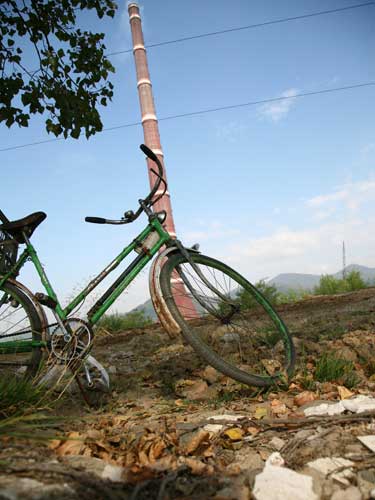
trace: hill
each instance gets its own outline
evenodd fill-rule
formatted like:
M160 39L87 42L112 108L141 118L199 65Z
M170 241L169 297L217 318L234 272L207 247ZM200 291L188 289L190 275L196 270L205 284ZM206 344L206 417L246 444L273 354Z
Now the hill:
M299 290L313 290L314 287L318 285L322 275L295 273L282 273L268 281L268 283L275 286L278 291L285 293L292 290L298 291ZM347 274L353 271L359 271L362 277L367 283L375 283L375 268L371 268L356 264L351 264L346 267L345 270ZM147 317L149 317L153 322L157 317L153 308L151 300L148 300L134 309L130 312L142 310ZM341 278L343 273L341 270L332 275L336 278Z

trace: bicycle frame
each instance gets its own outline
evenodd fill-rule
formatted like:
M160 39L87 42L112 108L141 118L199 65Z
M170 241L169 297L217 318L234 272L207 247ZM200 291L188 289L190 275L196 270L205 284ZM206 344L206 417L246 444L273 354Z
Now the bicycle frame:
M86 299L89 294L133 251L140 249L139 254L95 303L88 313L88 320L91 325L95 325L108 309L155 255L163 245L172 240L171 235L164 229L156 214L150 220L146 228L107 265L105 269L96 276L66 307L62 307L40 261L36 251L32 244L28 240L26 248L10 271L0 279L0 287L9 278L17 274L28 259L32 261L49 298L56 303L55 311L58 317L62 321L66 320L71 312ZM0 344L0 353L20 352L19 348L30 350L34 347L47 345L45 341L36 341L14 340ZM156 232L159 238L151 248L144 248L142 244L152 232Z

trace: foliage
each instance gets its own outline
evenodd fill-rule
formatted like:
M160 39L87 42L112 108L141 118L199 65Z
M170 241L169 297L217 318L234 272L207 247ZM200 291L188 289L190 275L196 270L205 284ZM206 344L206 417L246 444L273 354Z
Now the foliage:
M323 275L320 279L319 285L314 289L314 293L320 295L329 295L343 293L347 292L354 291L365 288L368 286L361 276L359 271L352 270L344 279L339 279L329 275Z
M310 295L310 292L306 290L302 289L298 289L292 290L292 289L285 292L280 292L278 293L277 302L279 304L286 304L296 302L305 298L309 295Z
M263 296L272 304L276 304L278 300L278 292L276 287L267 283L262 279L255 284L255 288L260 291ZM245 290L241 289L237 295L237 299L241 305L241 308L246 309L250 309L254 307L258 304L256 300L250 293Z
M324 353L318 361L316 367L314 377L318 382L333 382L331 381L339 382L349 388L354 387L359 381L355 373L355 368L353 362L348 360L343 359L337 356L333 353Z
M118 313L106 315L100 320L98 324L98 328L105 330L111 333L113 333L134 328L141 328L152 324L151 319L145 315L145 313L141 310L137 311L133 311L129 313L122 314Z
M106 16L113 17L117 8L112 0L35 0L29 2L14 0L3 0L0 6L0 122L4 122L9 127L16 124L21 127L28 127L30 115L47 113L46 130L57 136L62 135L78 138L83 128L87 138L102 129L102 124L97 108L98 104L106 106L113 94L113 85L107 81L110 72L114 72L114 68L104 54L105 46L103 42L104 34L81 30L76 25L77 11L84 10L94 11L99 18ZM33 48L37 61L36 68L27 68L25 60L29 44Z

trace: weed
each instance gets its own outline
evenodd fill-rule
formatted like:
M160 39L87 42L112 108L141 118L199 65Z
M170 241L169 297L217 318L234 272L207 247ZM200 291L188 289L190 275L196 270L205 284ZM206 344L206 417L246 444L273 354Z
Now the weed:
M13 376L2 376L0 379L0 418L9 417L34 406L41 400L44 391L40 386L33 384L33 381L29 379Z
M141 328L152 324L151 319L145 315L144 311L133 311L133 312L122 314L118 313L106 315L99 321L98 325L98 329L101 329L111 333L114 333L134 328Z
M324 353L317 362L314 377L318 382L330 382L334 381L339 382L349 388L353 387L360 381L355 373L355 368L353 362L338 357L333 353Z

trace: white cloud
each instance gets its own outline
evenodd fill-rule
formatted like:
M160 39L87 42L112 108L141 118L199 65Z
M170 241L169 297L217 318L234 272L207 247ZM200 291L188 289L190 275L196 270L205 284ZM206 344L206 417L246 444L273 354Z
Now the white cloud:
M267 103L259 107L259 113L262 117L270 119L274 122L278 122L288 114L294 104L295 100L293 97L297 95L299 89L291 88L283 92L280 96L288 98L283 100Z
M227 141L233 143L239 140L243 137L246 130L245 125L235 121L232 121L225 124L216 125L216 133L219 138Z
M360 153L362 158L365 159L369 158L374 152L375 154L375 143L371 143L367 144L361 148Z
M374 213L371 218L359 218L349 222L333 223L328 223L306 230L295 230L288 228L279 228L271 234L265 237L252 239L233 245L219 256L254 282L266 276L271 278L281 273L288 273L292 272L317 274L337 272L341 268L342 250L342 241L346 242L348 264L355 263L375 267L375 233L369 230L375 223Z
M353 182L347 183L342 186L337 187L333 192L316 196L306 201L306 205L311 208L330 207L332 212L335 205L337 206L342 205L351 211L358 210L361 205L369 201L375 201L375 180L370 178L364 181Z

